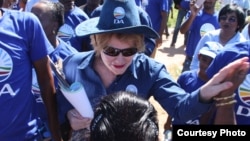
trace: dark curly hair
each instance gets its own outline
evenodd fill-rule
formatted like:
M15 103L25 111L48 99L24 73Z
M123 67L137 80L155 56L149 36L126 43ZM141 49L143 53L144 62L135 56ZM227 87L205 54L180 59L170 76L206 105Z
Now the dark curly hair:
M124 91L121 91L116 93L105 96L101 101L100 104L96 107L95 114L90 127L91 132L91 136L90 140L93 141L159 141L158 136L159 132L157 114L156 110L153 106L148 100L144 99L133 93Z

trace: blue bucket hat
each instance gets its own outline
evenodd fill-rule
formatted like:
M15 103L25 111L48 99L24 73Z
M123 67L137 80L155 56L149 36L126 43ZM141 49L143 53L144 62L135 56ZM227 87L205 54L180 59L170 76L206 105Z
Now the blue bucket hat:
M135 34L142 34L147 37L152 38L159 38L159 36L157 32L148 26L146 25L142 25L140 21L139 14L137 6L135 2L135 0L104 0L104 1L100 17L92 18L85 21L79 24L75 29L76 35L79 36L85 36L94 34L107 33L114 33Z

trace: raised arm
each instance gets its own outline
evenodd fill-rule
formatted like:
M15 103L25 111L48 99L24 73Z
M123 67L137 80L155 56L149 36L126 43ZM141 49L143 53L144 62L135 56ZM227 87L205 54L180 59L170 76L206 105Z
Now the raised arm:
M248 57L243 57L229 64L223 68L216 74L214 75L212 79L211 79L205 84L201 87L200 92L200 100L205 102L212 101L216 96L216 98L223 97L227 97L232 95L233 93L239 86L243 81L245 79L247 72L248 74L249 66Z
M188 18L184 21L185 22L181 25L180 30L181 33L184 34L189 30L195 18L202 7L200 8L196 8L194 5L195 1L190 1L190 9L189 13L190 11L189 15L190 14Z

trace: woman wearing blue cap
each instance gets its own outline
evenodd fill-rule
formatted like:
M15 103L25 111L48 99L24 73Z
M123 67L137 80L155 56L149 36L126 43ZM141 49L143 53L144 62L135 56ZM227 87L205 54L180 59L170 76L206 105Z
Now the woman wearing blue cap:
M212 98L216 96L221 92L226 92L227 95L231 95L231 92L227 92L235 88L242 80L237 79L234 83L227 81L226 83L224 79L230 80L233 74L238 75L239 72L245 74L249 67L247 62L247 58L241 59L226 67L207 83L199 89L188 95L174 80L167 71L164 65L147 56L143 53L144 45L143 36L155 38L159 37L155 31L146 25L141 25L135 1L129 0L105 0L103 6L100 17L90 19L78 25L75 30L77 36L85 36L90 35L91 40L94 50L87 52L83 52L67 57L63 63L63 69L66 79L70 84L74 82L80 82L84 87L91 104L94 108L100 101L101 97L121 90L130 91L144 98L148 99L153 96L167 112L170 116L181 121L186 121L199 115L207 111L213 103ZM78 112L62 97L59 98L59 111L62 117L66 115L74 132L78 132L79 130L89 128L92 119L80 116Z

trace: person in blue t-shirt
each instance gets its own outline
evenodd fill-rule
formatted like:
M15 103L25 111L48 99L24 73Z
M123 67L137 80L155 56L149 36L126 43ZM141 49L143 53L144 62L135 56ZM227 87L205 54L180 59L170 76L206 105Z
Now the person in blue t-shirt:
M222 48L222 47L219 43L215 42L207 42L201 49L198 55L199 62L200 64L200 68L193 70L186 71L184 72L178 77L177 82L180 86L182 88L186 91L189 92L191 92L199 88L208 81L206 74L206 70L212 61ZM173 123L176 124L191 124L195 125L204 124L208 124L206 123L210 121L204 121L205 117L207 118L210 114L212 111L214 109L210 108L213 109L211 110L205 114L204 114L202 118L199 116L193 119L186 122L181 122L177 120L176 119ZM164 128L166 131L172 129L172 119L169 115L164 126Z
M77 25L86 20L89 19L88 15L82 10L77 6L74 4L75 0L59 0L64 6L64 21L65 21L63 25L59 28L58 37L59 37L73 47L78 51L85 51L92 50L92 48L89 44L89 38L81 38L76 36L74 30Z
M250 82L250 75L249 70L245 79L241 84L236 91L234 91L235 95L232 96L234 97L230 97L228 98L229 102L222 99L217 101L228 104L224 106L232 106L233 110L232 111L236 118L236 124L239 125L250 125L250 104L249 100ZM208 78L210 78L214 76L219 70L228 64L240 58L246 57L250 56L250 40L243 42L237 42L233 44L226 45L215 58L207 70L207 74ZM221 117L222 122L226 118ZM222 94L222 97L229 97L227 96L223 96Z
M188 33L188 38L185 51L186 57L183 66L182 72L189 70L193 55L195 51L197 44L203 35L208 31L214 30L219 28L218 16L218 12L216 11L215 7L217 0L205 0L204 4L199 8L197 8L194 4L195 1L190 1L190 10L187 14L186 16L186 20L184 22L181 26L180 31L183 35L184 34Z
M199 66L200 66L198 69L186 71L184 72L178 77L177 82L180 86L182 88L187 92L191 92L194 91L199 88L207 82L208 80L206 73L206 70L211 63L212 61L223 47L218 43L216 42L206 42L202 48L201 49L198 55L199 62ZM173 124L193 124L197 125L202 124L207 124L209 123L204 123L204 121L200 121L201 119L202 118L198 117L197 118L190 120L184 123L177 121L173 121Z
M52 52L53 48L47 38L37 17L33 14L29 12L22 12L15 10L1 9L0 10L0 85L0 113L1 117L0 124L0 139L5 141L9 140L13 141L22 140L22 141L27 140L31 141L40 140L38 128L38 119L36 103L32 91L32 68L34 68L36 73L39 85L41 88L41 92L42 98L45 104L46 110L48 113L48 118L50 130L52 134L53 140L57 141L61 140L59 130L59 124L57 119L57 115L55 95L55 90L53 78L51 71L49 57L48 59L48 54ZM3 2L0 0L0 4Z
M169 5L168 0L148 0L148 3L145 7L145 9L151 19L152 23L153 29L159 34L160 38L156 39L156 47L157 47L161 46L162 42L162 36L164 32L166 26L168 14L169 12Z
M50 58L52 62L56 65L59 70L62 70L62 63L65 58L70 55L77 53L78 51L74 48L70 46L56 35L59 29L64 23L64 9L63 5L59 2L54 2L47 0L42 0L33 5L31 12L35 14L37 16L41 23L47 37L54 49L49 55ZM37 78L35 73L33 73L32 90L36 99L37 104L39 111L38 109L38 114L41 120L41 126L40 128L42 137L45 138L49 138L50 136L50 131L47 129L48 125L47 113L44 106L44 103L41 98L39 84L38 86ZM59 88L57 79L54 75L54 82L56 90L60 89ZM62 131L63 139L66 140L67 135L63 135L64 131L63 133Z

